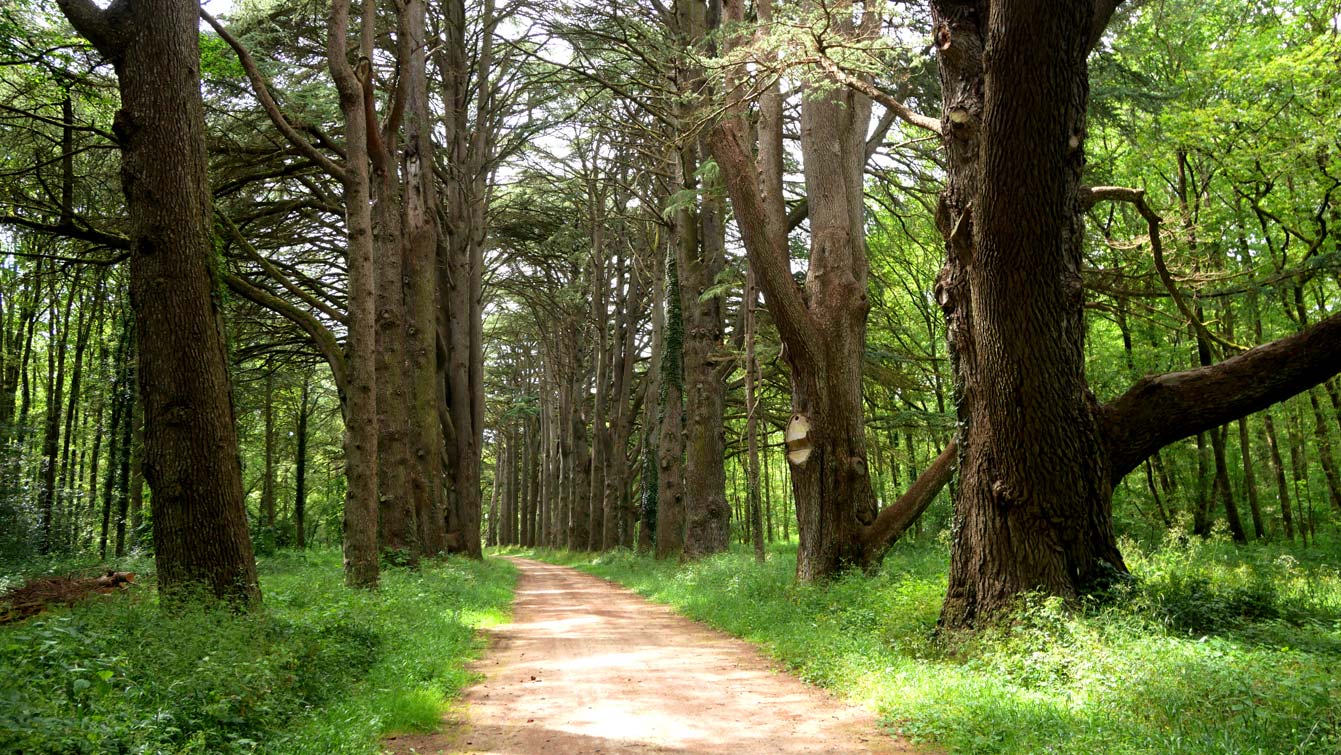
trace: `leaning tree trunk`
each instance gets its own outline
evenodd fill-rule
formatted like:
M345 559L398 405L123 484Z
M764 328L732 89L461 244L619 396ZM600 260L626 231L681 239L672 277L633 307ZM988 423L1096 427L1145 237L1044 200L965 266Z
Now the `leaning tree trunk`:
M131 227L130 285L139 349L139 383L145 421L145 476L151 486L156 567L160 591L172 601L201 586L217 597L245 604L260 598L244 503L238 448L211 237L212 211L207 172L203 107L200 94L199 5L183 0L141 0L102 11L90 0L61 0L60 6L72 23L116 67L122 103L113 124L122 152L122 177Z

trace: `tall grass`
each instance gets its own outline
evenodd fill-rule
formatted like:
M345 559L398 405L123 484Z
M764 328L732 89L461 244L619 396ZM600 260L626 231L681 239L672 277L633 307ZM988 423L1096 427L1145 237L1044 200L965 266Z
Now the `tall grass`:
M415 572L389 569L377 594L343 588L338 552L321 552L283 553L260 562L265 608L249 616L205 609L170 615L158 610L152 590L141 584L126 594L96 598L19 624L0 627L0 753L40 754L184 753L369 754L378 752L377 738L388 733L433 730L452 697L469 681L465 663L479 650L475 629L504 619L515 574L506 562L451 560Z
M801 677L874 706L892 729L916 741L933 742L956 754L1238 755L1275 753L1334 755L1341 751L1341 583L1336 550L1298 554L1281 548L1172 538L1157 549L1143 550L1132 542L1123 545L1136 579L1102 601L1071 611L1055 600L1026 597L1009 623L970 637L939 637L934 630L946 587L948 555L943 543L899 544L876 575L851 574L823 587L794 586L795 547L775 547L766 566L755 565L749 553L736 551L683 567L621 553L598 556L541 553L627 585L652 599L761 645Z

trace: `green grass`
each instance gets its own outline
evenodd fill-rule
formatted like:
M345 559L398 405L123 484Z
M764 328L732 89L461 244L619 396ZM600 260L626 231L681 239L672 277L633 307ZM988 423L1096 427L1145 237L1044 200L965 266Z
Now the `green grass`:
M158 610L152 590L141 584L124 595L94 598L71 609L59 609L22 623L0 627L0 752L21 754L206 753L272 753L276 755L376 754L378 737L393 733L434 730L454 696L471 679L464 664L481 650L476 629L505 619L516 571L505 562L452 559L416 572L388 569L378 594L344 589L338 551L304 553L285 552L260 561L265 609L247 616L205 609L171 616Z
M933 632L946 586L947 551L942 544L899 544L875 576L852 574L823 587L794 587L795 546L773 548L768 564L759 567L744 549L680 568L623 552L598 556L540 552L543 559L571 564L622 583L685 614L759 644L803 678L874 706L891 728L916 741L934 743L955 754L1239 755L1276 753L1334 755L1341 751L1341 580L1336 550L1294 552L1267 546L1237 548L1225 542L1173 541L1148 552L1129 542L1123 548L1137 579L1104 602L1074 614L1054 600L1025 599L1010 626L951 641Z

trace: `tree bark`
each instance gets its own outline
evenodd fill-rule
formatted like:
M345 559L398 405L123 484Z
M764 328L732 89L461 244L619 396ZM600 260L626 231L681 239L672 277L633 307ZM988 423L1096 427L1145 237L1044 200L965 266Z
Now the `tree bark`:
M947 318L956 384L961 457L949 586L940 622L950 628L972 626L1004 609L1021 593L1034 589L1071 599L1125 570L1112 527L1110 465L1105 456L1097 408L1084 379L1080 190L1088 85L1086 59L1093 10L1087 2L1058 7L1036 2L959 2L936 0L932 5L942 84L943 136L950 176L936 216L947 243L947 258L935 291Z
M756 286L753 269L747 269L744 304L746 329L745 376L745 404L748 465L746 486L754 554L756 562L763 563L766 557L765 544L764 519L760 494L760 469L758 447L758 400L756 394L756 384L759 378L759 370L755 347L757 325L755 311Z
M437 277L434 273L441 236L437 222L439 201L435 176L436 157L429 104L427 64L426 4L421 0L409 0L397 8L403 20L403 31L408 49L408 66L404 69L406 98L406 142L402 160L404 215L404 290L406 322L406 345L411 402L412 432L410 439L412 458L410 477L413 508L419 528L419 541L424 555L441 554L447 547L444 514L444 491L442 463L444 436L438 410L440 398L436 342L438 299Z
M473 68L467 64L467 19L463 0L451 0L444 5L445 43L438 48L438 68L443 80L442 95L446 105L444 146L452 180L445 183L443 202L446 220L438 247L438 287L439 291L438 348L445 455L447 456L447 551L482 558L480 525L482 505L480 479L483 424L483 361L481 340L483 251L487 200L485 186L492 148L491 93L493 28L495 23L493 0L484 1L480 52ZM470 108L472 100L476 109L472 126Z
M300 392L295 435L295 490L294 497L295 547L300 550L305 550L307 543L306 539L307 459L308 429L309 419L314 407L309 403L310 385L310 376L304 371Z
M260 597L243 501L240 464L211 240L211 194L207 178L203 106L200 97L198 4L181 0L142 0L101 10L89 0L61 0L60 7L75 26L115 66L122 101L113 126L122 151L122 181L130 217L130 287L137 334L141 395L145 417L145 476L153 492L155 558L160 592L172 602L202 584L213 596L240 603L255 603Z
M327 40L327 62L338 93L346 131L346 160L340 175L345 193L348 291L347 296L347 387L343 404L345 424L344 444L347 485L344 510L343 539L345 582L352 587L375 589L379 580L378 537L378 425L375 353L377 337L375 271L368 158L369 130L378 127L366 119L364 92L348 60L349 0L334 0L328 17ZM365 36L370 37L373 30L365 30Z
M678 559L683 552L685 541L685 517L683 493L684 478L683 345L684 332L681 311L677 254L673 248L666 254L665 275L665 319L660 378L658 443L656 452L657 464L657 496L655 526L655 554L657 559Z

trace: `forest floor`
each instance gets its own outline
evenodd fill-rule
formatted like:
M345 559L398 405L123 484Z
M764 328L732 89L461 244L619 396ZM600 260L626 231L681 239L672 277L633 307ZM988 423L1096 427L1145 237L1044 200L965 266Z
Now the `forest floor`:
M515 755L732 755L822 753L837 755L864 753L888 754L926 752L877 729L876 716L788 675L746 643L673 613L605 580L569 568L523 559L511 559L520 571L512 622L489 630L490 650L473 668L487 677L465 693L463 706L440 734L395 736L384 743L398 755L468 752Z

